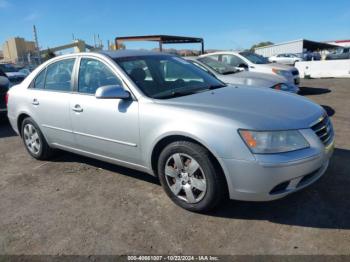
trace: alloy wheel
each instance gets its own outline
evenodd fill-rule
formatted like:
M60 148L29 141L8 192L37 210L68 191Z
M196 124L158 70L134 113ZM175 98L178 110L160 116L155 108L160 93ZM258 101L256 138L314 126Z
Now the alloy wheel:
M190 156L186 154L180 153L176 153L171 155L166 162L165 169L165 177L168 185L174 195L180 199L188 203L192 204L197 203L202 200L206 193L207 187L207 180L203 171L198 162Z
M41 141L38 133L36 128L31 124L30 125L29 123L25 125L23 131L24 140L27 148L30 152L36 155L39 154L41 147Z

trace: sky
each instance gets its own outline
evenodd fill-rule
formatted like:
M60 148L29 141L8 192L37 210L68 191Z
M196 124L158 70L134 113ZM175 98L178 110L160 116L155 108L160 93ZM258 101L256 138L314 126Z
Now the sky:
M20 36L33 41L32 25L36 25L38 32L39 46L45 48L70 43L74 37L85 40L89 44L93 44L94 34L99 35L105 46L108 40L112 41L117 36L161 34L204 37L206 49L238 49L249 48L254 44L262 41L283 42L302 38L319 41L342 39L350 39L350 0L319 1L315 0L295 0L291 1L283 0L221 0L131 0L100 0L96 1L82 0L59 1L47 0L0 0L0 46L9 37ZM158 47L155 43L138 43L128 43L126 48L147 48ZM167 45L166 48L194 48L199 49L199 45Z

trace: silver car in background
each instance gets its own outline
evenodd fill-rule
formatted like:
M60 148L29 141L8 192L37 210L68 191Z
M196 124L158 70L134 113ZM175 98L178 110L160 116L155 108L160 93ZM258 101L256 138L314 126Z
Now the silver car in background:
M300 62L304 60L303 59L295 54L279 54L272 56L268 58L269 62L274 63L276 63L288 65L292 65L294 66L296 62Z
M243 88L226 85L200 68L177 56L151 52L126 50L116 52L71 54L53 58L37 68L20 84L10 89L8 93L8 116L13 129L20 135L29 154L37 159L48 159L56 148L61 149L146 172L159 178L166 193L179 206L192 211L202 212L216 207L226 195L232 199L262 201L277 199L308 186L324 174L333 151L334 135L331 121L322 107L302 97L269 89Z
M270 63L267 58L261 56L252 52L248 51L237 52L229 51L222 51L220 52L216 52L203 55L200 57L209 57L237 68L251 72L255 72L276 75L281 76L287 79L289 85L293 85L299 88L300 80L299 71L295 67L274 63Z
M243 86L247 86L261 88L269 88L281 91L284 91L292 93L298 93L299 89L297 86L289 84L286 78L276 75L271 74L261 73L246 71L241 71L235 68L224 63L218 61L209 57L183 57L187 60L211 74L220 80L227 84Z

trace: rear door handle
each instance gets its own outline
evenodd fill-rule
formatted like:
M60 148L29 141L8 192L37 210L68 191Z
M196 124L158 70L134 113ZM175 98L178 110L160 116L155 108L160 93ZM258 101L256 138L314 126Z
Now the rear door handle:
M76 104L72 109L73 111L78 112L83 112L83 108L80 108L82 107L78 104Z
M32 102L33 105L39 105L39 102L35 97Z

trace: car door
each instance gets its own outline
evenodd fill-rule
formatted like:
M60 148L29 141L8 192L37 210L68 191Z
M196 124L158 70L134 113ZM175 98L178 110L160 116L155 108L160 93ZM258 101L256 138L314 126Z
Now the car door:
M80 61L76 93L71 96L70 103L70 111L72 122L73 130L78 149L88 153L130 163L138 164L140 161L139 132L138 113L139 108L137 100L131 99L126 100L120 99L97 99L94 94L99 87L107 85L116 85L121 86L127 89L123 84L122 80L116 75L111 67L103 61L96 58L88 57L83 57Z
M74 146L74 140L70 118L69 103L69 99L72 89L72 83L73 71L75 63L75 58L69 58L57 61L50 64L39 73L33 81L28 91L28 104L30 105L32 118L36 121L46 138L50 144L57 144L67 146Z
M294 62L293 58L290 54L285 54L284 63L285 64L294 64Z
M276 61L278 63L284 63L285 57L285 55L283 54L279 54L278 56L277 54Z

